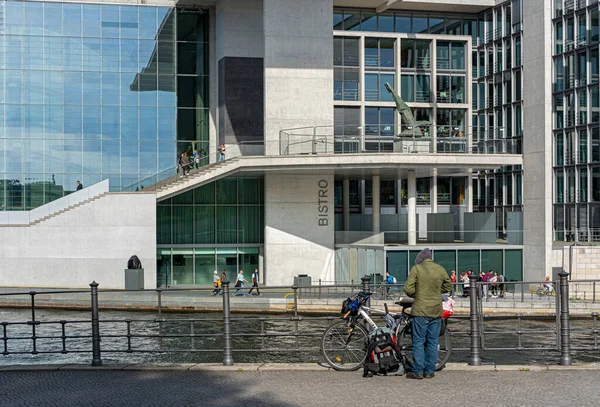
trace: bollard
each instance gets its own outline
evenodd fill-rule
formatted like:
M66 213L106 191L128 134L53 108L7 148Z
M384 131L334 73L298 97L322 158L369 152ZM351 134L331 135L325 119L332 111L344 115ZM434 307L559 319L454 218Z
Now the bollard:
M229 287L230 281L222 281L223 297L223 339L224 347L223 366L231 366L234 364L232 354L231 329L230 308Z
M100 344L99 319L98 302L98 286L99 284L94 281L90 284L91 290L91 297L92 319L92 366L102 366Z
M480 351L479 334L479 322L477 298L478 294L477 276L473 274L469 276L470 284L470 332L471 352L468 364L472 366L481 366L481 360L479 352Z
M162 302L162 290L160 289L156 289L158 297L157 300L158 315L161 316Z
M371 277L369 276L365 276L361 278L362 284L362 291L366 294L370 295L371 294L370 289L370 283ZM369 295L366 306L369 307L371 306L370 300L370 296Z
M292 287L294 294L294 316L297 317L298 315L298 287L296 286L292 286Z
M563 271L558 274L560 278L560 282L561 324L560 328L561 334L561 354L560 365L564 366L568 366L572 365L571 353L570 352L570 336L569 305L568 282L567 278L569 273Z

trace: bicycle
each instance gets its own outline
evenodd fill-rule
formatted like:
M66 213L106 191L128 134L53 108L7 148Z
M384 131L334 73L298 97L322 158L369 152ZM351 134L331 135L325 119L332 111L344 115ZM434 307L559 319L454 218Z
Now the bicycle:
M321 339L321 351L328 364L336 371L355 371L363 366L367 357L366 347L368 343L370 331L378 328L377 324L369 317L369 312L392 317L396 324L394 335L400 355L409 368L412 364L413 360L412 356L411 321L413 317L405 310L413 305L413 298L401 297L395 304L402 307L402 312L395 314L390 314L386 303L385 311L371 308L366 305L369 294L359 293L360 304L355 312L349 311L343 316L341 321L335 321L324 332ZM438 362L436 366L436 371L442 370L449 359L451 352L451 345L450 332L447 328L447 321L443 320L438 347Z
M381 283L377 288L372 294L375 300L385 300L399 298L401 293L399 287L395 285L389 285L385 283Z
M541 287L536 290L536 294L540 297L547 296L554 296L555 294L553 288L551 287L548 289L544 288L546 287Z

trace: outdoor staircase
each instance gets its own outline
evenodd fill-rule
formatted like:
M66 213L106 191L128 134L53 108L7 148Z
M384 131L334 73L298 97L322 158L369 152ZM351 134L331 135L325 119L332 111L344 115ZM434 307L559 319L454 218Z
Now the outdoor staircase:
M207 165L198 169L191 169L189 174L185 176L177 175L154 184L144 189L143 192L156 192L158 201L166 199L171 196L219 179L227 176L236 171L240 167L240 162L238 158L232 158L227 160Z
M78 203L69 206L65 208L52 213L29 223L30 226L35 225L57 216L78 207L82 206L91 202L99 199L108 194L103 192L102 194L92 197Z
M0 211L0 226L31 226L36 225L76 208L80 207L103 197L109 193L109 180L104 180L89 187L74 192L35 208L27 211Z

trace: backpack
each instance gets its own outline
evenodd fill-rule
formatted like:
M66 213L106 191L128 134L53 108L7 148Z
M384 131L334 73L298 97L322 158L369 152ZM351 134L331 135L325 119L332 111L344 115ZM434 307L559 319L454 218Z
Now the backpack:
M386 375L389 373L400 375L404 374L404 365L401 359L392 329L385 327L379 327L370 333L367 345L366 344L367 356L364 367L363 377L371 377L374 375Z
M396 278L393 276L392 275L392 280L393 284L396 284L397 282Z

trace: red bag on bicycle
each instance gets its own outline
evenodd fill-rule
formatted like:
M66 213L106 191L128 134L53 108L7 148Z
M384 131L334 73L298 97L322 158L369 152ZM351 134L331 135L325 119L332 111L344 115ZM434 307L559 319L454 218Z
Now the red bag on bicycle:
M451 298L448 297L447 299L442 302L443 311L442 312L442 319L446 319L453 315L453 306L455 302L455 300Z

